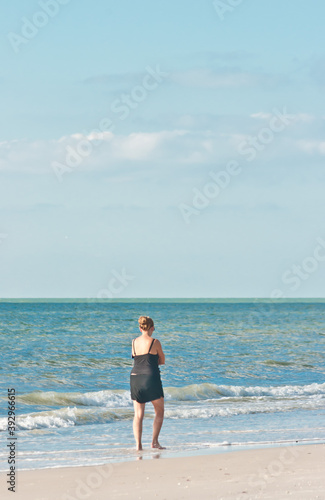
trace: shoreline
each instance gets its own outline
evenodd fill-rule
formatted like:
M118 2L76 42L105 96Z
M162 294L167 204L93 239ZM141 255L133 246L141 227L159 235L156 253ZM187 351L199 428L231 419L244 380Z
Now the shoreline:
M325 499L325 479L324 470L325 444L302 444L237 450L181 457L165 457L157 449L150 459L142 459L141 454L132 461L108 463L104 465L72 467L17 471L15 500L77 500L88 499L101 500L125 498L146 500L154 498L170 500L182 498L195 499L225 499L239 500L261 498L281 500L290 496L298 500ZM1 498L12 498L12 492L7 490L6 481L6 473L1 473Z
M211 447L211 446L180 450L175 451L167 447L162 450L149 448L149 445L144 447L142 451L138 451L134 448L128 449L128 453L118 457L110 457L106 463L103 457L99 462L62 465L63 464L42 467L22 468L18 467L19 472L39 471L43 471L55 469L70 469L86 467L99 467L110 464L114 466L115 464L128 463L138 460L148 461L154 458L164 459L183 458L188 458L200 456L209 456L246 451L247 450L261 450L273 448L283 448L304 446L325 445L325 440L321 438L313 440L288 440L272 442L263 442L259 443L255 442L243 443L242 444L225 442L217 446ZM7 473L7 469L0 469L0 476Z
M99 467L110 464L113 466L123 463L129 463L138 460L151 460L159 454L159 459L182 458L188 458L200 456L204 456L223 455L229 453L234 453L249 450L262 450L272 448L284 448L302 446L312 446L325 445L325 439L308 440L301 439L299 440L288 440L272 442L250 443L245 443L241 444L235 443L223 443L218 446L189 449L174 451L167 447L163 450L153 449L146 445L140 452L134 448L130 448L127 455L123 455L119 457L110 457L106 463L103 459L97 463L83 463L79 465L72 464L66 465L56 465L44 467L24 468L19 468L19 472L39 471L43 471L55 469L70 469L86 467ZM7 473L6 468L0 471L0 475Z

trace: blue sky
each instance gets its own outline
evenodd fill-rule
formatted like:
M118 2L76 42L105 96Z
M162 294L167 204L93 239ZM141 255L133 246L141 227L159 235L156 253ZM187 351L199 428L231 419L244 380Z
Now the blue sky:
M321 2L248 0L153 2L145 1L19 0L3 5L0 23L1 49L0 94L2 118L0 128L0 297L323 297L325 272L324 173L325 142L324 127L325 60L323 26L325 7Z

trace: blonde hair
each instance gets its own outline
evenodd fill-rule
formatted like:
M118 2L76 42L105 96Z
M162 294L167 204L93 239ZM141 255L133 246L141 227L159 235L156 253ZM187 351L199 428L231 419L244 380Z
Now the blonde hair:
M154 323L152 319L148 316L140 316L138 320L141 330L148 331L154 326Z

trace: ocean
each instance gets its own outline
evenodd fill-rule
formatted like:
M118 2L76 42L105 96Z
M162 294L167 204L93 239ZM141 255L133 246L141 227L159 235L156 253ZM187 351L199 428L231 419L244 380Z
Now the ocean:
M20 470L67 466L91 465L133 460L137 457L132 429L133 407L129 390L129 377L132 366L131 342L139 333L137 320L140 315L150 315L155 323L154 337L160 339L166 358L166 364L160 368L165 395L165 418L159 441L168 449L160 451L150 449L153 412L151 403L146 404L143 438L143 458L150 458L220 452L242 448L288 444L325 442L325 301L320 299L276 301L260 300L167 299L111 300L54 300L0 300L1 413L0 417L1 471L8 470L6 445L8 433L7 389L15 389L15 400L17 465Z

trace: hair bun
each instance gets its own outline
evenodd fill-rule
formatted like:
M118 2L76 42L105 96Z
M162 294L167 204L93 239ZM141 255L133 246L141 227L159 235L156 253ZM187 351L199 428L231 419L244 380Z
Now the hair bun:
M140 316L138 320L139 325L142 330L147 331L154 326L154 323L152 319L148 316Z

